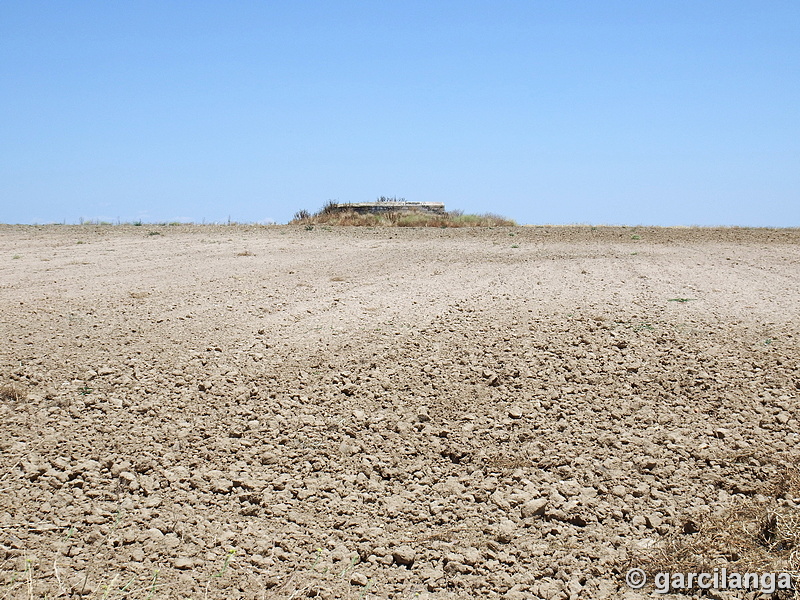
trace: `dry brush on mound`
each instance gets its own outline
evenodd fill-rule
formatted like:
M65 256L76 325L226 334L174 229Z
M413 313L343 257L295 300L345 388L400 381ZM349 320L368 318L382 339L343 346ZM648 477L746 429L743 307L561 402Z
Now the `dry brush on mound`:
M465 214L460 211L451 211L443 213L431 213L414 209L392 210L365 213L352 210L335 209L333 203L328 203L317 212L312 214L305 210L298 211L290 223L294 225L304 225L308 227L316 225L390 227L428 227L449 228L472 227L508 227L517 225L514 220L490 213L480 214Z

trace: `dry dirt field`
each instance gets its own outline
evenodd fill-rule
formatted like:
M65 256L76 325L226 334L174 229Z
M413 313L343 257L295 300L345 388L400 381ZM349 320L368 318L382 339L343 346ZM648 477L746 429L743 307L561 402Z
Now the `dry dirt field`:
M417 599L429 598L586 599L650 597L658 569L792 570L798 567L800 483L796 468L800 450L800 230L526 227L483 229L400 229L213 226L83 226L0 226L0 599L61 598L276 598ZM756 598L757 592L701 591L696 587L665 597ZM651 579L642 591L629 590L624 577L630 567L642 567Z

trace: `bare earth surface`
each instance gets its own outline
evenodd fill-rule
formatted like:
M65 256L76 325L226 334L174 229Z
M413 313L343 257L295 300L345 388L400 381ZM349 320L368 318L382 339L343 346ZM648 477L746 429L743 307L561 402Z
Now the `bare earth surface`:
M711 516L738 504L771 502L789 512L798 506L794 491L774 487L800 457L800 230L599 228L395 229L145 225L141 226L0 226L0 588L4 598L526 598L567 599L646 597L625 586L625 571L666 539L692 538ZM734 566L739 557L723 546L713 560ZM757 596L715 591L713 598Z

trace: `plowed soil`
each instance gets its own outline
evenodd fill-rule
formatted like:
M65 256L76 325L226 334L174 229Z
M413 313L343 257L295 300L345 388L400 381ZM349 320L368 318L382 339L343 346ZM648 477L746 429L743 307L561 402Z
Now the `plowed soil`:
M800 493L791 483L800 450L800 230L526 227L483 229L401 229L205 226L84 226L0 226L0 598L542 598L546 599L639 598L650 592L629 590L624 574L667 543L689 543L735 506L768 506L793 515ZM721 543L705 559L735 568L745 557ZM776 567L791 568L791 541L763 549Z

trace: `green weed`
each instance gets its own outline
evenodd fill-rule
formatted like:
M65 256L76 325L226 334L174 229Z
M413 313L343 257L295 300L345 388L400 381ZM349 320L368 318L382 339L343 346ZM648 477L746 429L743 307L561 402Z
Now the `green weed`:
M374 580L373 579L369 579L366 586L364 588L361 593L359 597L359 600L363 600L363 599L370 590L374 584Z
M157 584L157 580L159 575L159 569L155 569L149 592L145 600L151 600L151 599L155 593Z
M236 552L236 548L231 548L228 552L225 558L222 566L220 570L216 573L212 575L206 585L205 594L205 598L208 598L208 594L209 588L211 584L214 579L221 579L226 573L229 567L231 561Z
M344 578L346 574L354 568L359 561L360 560L358 555L355 555L351 560L348 566L344 569L340 575L341 578Z
M316 570L315 569L321 558L323 552L322 548L317 548L316 554L314 562L311 567L312 570Z

